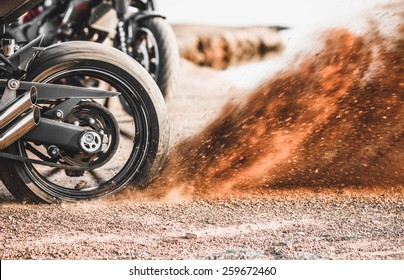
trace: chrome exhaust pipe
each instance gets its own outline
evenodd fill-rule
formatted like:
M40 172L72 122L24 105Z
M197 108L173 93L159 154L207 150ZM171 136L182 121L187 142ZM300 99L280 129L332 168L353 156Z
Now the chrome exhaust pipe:
M18 98L10 105L0 112L0 129L2 129L8 124L23 113L29 109L33 107L34 104L36 104L38 97L37 90L35 87L31 87L31 89L25 93L25 94Z
M14 125L10 127L10 128L0 135L0 150L4 149L12 144L32 129L39 123L40 119L40 109L36 107L30 111L22 117L16 121Z

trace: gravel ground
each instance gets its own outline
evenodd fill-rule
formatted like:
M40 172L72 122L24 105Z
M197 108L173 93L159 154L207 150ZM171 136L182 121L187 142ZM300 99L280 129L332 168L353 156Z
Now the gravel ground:
M272 190L262 196L228 196L212 199L203 198L186 201L163 201L139 199L122 195L115 198L86 203L51 205L33 205L16 203L4 187L0 185L0 259L7 259L404 259L404 187L385 188L385 186L355 189L344 188L332 189L327 187L314 189L300 188ZM168 103L171 116L173 143L198 131L213 117L226 100L243 93L230 84L218 79L216 71L195 67L186 62L182 62L181 77L178 94Z
M228 198L177 203L147 202L148 201L101 202L48 206L21 205L11 202L3 202L1 214L1 259L8 259L400 259L404 259L403 195L394 195L338 193L311 193L306 191L299 194L279 194L262 198Z

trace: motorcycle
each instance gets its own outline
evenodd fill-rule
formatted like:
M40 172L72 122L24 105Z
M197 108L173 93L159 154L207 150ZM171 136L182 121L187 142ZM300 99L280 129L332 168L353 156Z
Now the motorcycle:
M77 40L93 41L112 45L134 58L143 66L156 81L163 95L166 99L173 95L175 88L175 84L179 63L179 55L177 43L173 30L162 15L156 13L153 0L110 0L47 0L32 9L20 19L12 24L7 31L8 35L20 42L31 41L41 34L47 34L43 44L48 45L56 43Z
M144 187L156 176L166 160L168 147L169 127L167 110L161 93L155 82L141 65L122 52L112 47L92 42L77 41L63 43L42 47L43 34L21 47L14 40L6 37L5 26L44 0L3 0L0 5L0 36L1 40L0 63L0 177L7 189L19 200L40 203L55 203L63 201L77 201L94 199L114 194L130 184L135 187ZM105 99L110 101L110 107L103 106Z

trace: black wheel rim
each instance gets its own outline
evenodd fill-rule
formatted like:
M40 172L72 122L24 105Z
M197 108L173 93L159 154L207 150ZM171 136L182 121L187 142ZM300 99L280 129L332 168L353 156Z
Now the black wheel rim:
M120 138L124 140L119 145L116 155L105 165L100 168L93 171L86 171L82 177L73 177L66 181L66 175L63 174L64 170L32 164L24 163L23 167L26 173L38 188L57 199L70 200L91 199L100 197L114 193L129 183L133 178L139 174L147 159L147 151L149 148L149 138L150 122L149 113L140 93L143 89L139 82L129 83L117 74L100 68L91 68L87 67L83 68L78 67L76 68L58 72L42 80L41 82L50 83L60 82L67 78L77 77L84 81L84 77L98 80L105 85L120 92L120 97L113 97L117 100L109 100L109 103L113 102L115 107L112 112L116 117L120 127ZM21 141L18 146L20 154L31 158L38 158L38 155L26 150L27 144ZM121 105L122 100L127 104Z

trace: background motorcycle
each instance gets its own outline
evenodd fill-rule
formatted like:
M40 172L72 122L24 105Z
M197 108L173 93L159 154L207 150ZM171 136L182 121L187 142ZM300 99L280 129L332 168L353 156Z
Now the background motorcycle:
M119 49L137 60L149 73L155 79L165 99L174 94L179 62L178 48L174 32L162 15L155 13L153 0L115 0L111 1L95 0L46 0L45 2L33 8L18 21L14 22L8 31L8 35L19 41L30 41L42 34L46 34L44 45L75 40L93 41L107 44L110 39L114 47Z
M5 26L43 0L3 0L0 4L0 36L2 40L0 59L0 176L4 184L18 200L53 203L65 200L72 201L97 198L115 193L129 184L136 186L143 186L158 173L165 161L167 155L169 131L167 112L163 98L155 82L140 64L128 56L114 48L95 43L79 41L63 43L43 48L39 47L44 36L38 37L19 49L13 40L4 36ZM108 109L101 105L107 98L112 104ZM123 102L129 113L122 109ZM77 86L70 86L71 82L75 82ZM95 82L97 88L91 88Z

